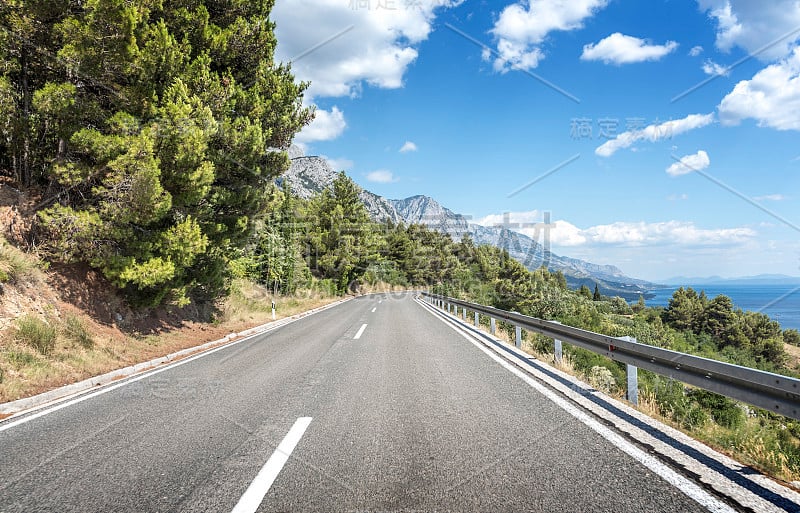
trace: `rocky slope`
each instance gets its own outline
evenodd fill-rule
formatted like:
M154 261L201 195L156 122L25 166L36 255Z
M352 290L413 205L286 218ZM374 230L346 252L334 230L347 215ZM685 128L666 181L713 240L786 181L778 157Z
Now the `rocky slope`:
M655 284L629 277L615 266L596 264L577 259L557 255L549 251L540 243L525 235L500 226L484 226L468 223L466 218L446 208L431 197L419 195L399 200L387 199L365 190L359 195L373 220L425 224L458 240L465 234L469 234L478 245L490 245L506 249L511 256L530 269L535 269L545 265L551 270L563 272L570 287L575 288L586 285L593 289L595 284L599 285L601 292L607 295L617 295L633 301L641 295L651 298ZM285 179L289 180L290 188L297 196L306 199L328 187L338 175L325 158L314 156L305 156L294 146L290 152L291 168L278 180L279 184Z

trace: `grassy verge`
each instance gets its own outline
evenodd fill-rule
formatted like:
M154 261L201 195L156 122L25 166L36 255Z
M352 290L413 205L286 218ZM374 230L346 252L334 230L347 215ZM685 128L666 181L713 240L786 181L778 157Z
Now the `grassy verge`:
M241 331L270 321L272 297L262 287L246 282L237 282L231 295L221 309L222 315L214 323L186 323L183 327L171 330L159 335L134 336L108 332L108 328L96 324L89 318L77 313L57 315L53 311L38 315L29 314L19 317L2 334L0 341L0 403L16 400L130 365L143 362L210 341L219 339L232 332ZM299 292L296 296L275 298L277 305L277 318L288 317L341 299L314 292Z

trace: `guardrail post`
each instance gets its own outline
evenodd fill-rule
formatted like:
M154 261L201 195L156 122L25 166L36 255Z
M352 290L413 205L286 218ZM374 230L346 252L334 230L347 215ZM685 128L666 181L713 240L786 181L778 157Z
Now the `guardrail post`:
M562 341L554 338L554 363L559 365L562 361L563 355ZM562 324L558 321L551 321L556 324Z
M463 314L463 320L466 321L467 317L467 309L465 308L464 307L462 312Z
M474 312L474 325L477 327L479 327L479 314L476 310L476 312Z
M627 390L626 396L628 401L634 405L638 405L638 367L630 364L626 364ZM637 343L635 337L625 336L619 338L626 341Z
M497 334L496 333L496 319L494 318L490 318L490 333L493 335Z
M627 365L627 400L634 405L638 405L638 367L628 364Z
M517 348L521 348L522 336L521 332L521 328L520 326L516 326L515 333L515 345Z

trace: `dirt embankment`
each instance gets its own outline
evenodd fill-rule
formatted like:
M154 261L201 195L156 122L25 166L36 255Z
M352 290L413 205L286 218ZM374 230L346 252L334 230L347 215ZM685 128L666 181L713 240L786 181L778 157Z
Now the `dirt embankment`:
M238 283L232 296L224 302L202 308L192 304L183 308L166 307L145 311L132 309L102 274L83 264L46 264L37 254L37 243L32 228L36 209L43 203L41 197L20 192L6 183L0 182L0 403L14 400L220 338L270 320L272 296L262 288L248 283ZM299 298L279 298L278 317L287 316L331 302L336 299L310 295Z

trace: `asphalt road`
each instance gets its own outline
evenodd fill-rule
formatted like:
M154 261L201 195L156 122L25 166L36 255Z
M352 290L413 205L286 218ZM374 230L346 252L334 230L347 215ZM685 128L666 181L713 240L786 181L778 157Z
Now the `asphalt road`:
M410 297L365 296L313 315L273 331L7 429L0 431L0 512L103 512L232 511L298 419L312 418L257 509L262 512L425 512L582 511L645 512L704 511L698 504L489 358Z

